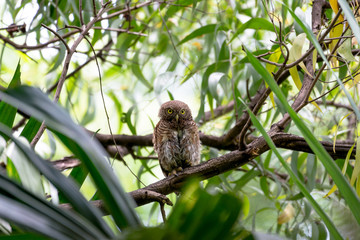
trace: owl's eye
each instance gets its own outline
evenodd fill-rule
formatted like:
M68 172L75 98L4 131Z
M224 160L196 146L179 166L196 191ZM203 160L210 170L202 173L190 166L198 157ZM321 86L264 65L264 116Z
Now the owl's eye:
M172 109L168 109L167 112L168 114L172 114L173 112L173 110Z
M183 108L180 112L181 114L185 114L185 110Z

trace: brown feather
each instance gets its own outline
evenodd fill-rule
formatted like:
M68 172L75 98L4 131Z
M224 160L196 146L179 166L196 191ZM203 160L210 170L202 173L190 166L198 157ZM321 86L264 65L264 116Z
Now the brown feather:
M200 160L200 143L198 131L196 124L193 120L190 109L187 104L177 100L173 100L165 103L161 107L159 113L160 120L154 130L153 139L154 149L158 155L160 166L165 176L175 174L187 167L199 164ZM177 120L176 114L178 118Z

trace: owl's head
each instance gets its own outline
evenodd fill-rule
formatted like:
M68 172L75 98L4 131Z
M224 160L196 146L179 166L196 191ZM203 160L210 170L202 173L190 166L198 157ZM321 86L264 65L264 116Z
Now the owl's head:
M159 117L163 120L169 121L172 122L176 122L191 121L192 119L191 111L187 104L181 101L176 100L172 100L172 101L165 102L161 107L159 113Z

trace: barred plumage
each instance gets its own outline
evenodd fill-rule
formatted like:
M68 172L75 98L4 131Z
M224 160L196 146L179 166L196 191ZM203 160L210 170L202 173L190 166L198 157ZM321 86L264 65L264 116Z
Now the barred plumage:
M165 176L173 175L187 167L198 164L200 161L200 143L198 131L196 124L193 120L190 109L187 104L177 100L173 100L165 103L161 107L159 113L160 120L154 130L153 139L154 149L158 155L161 168Z

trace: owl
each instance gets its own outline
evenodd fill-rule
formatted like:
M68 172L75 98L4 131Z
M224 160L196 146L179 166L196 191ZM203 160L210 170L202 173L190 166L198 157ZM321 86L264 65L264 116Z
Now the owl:
M153 139L154 149L158 156L160 166L165 176L178 175L176 174L184 169L184 168L198 164L200 160L200 143L197 125L193 120L190 109L186 103L177 100L173 100L162 104L159 113L160 120L154 130Z

